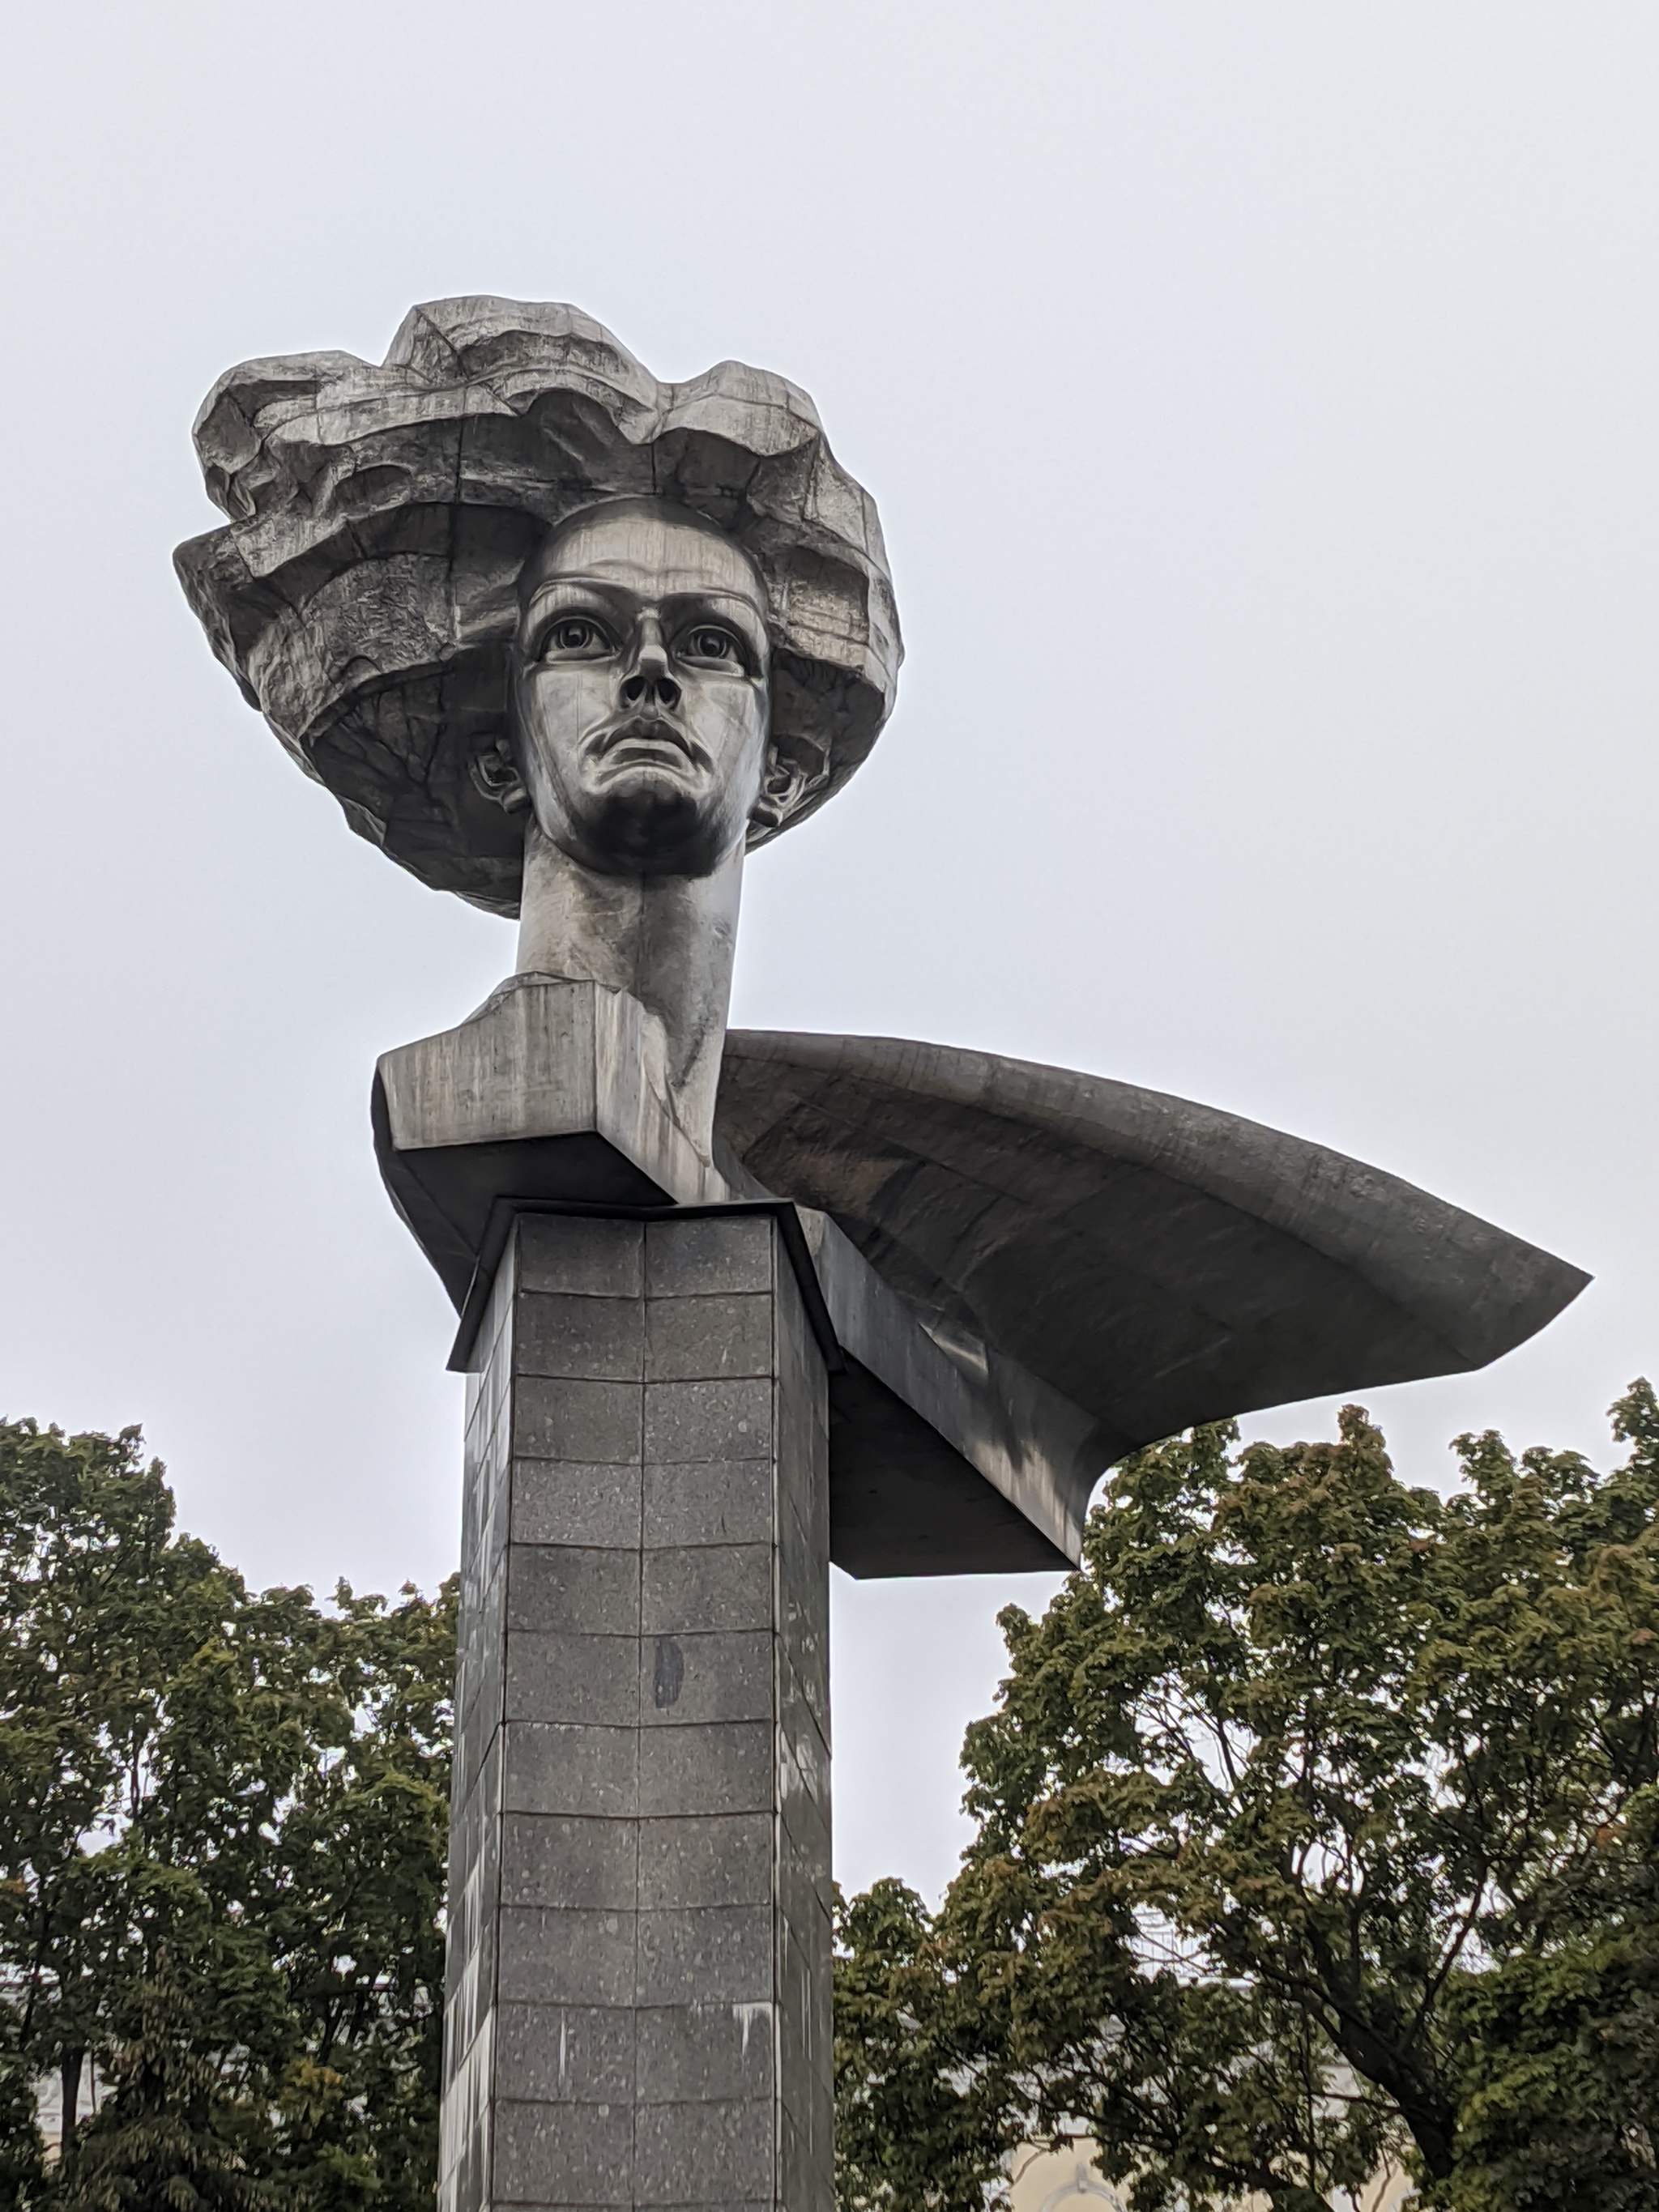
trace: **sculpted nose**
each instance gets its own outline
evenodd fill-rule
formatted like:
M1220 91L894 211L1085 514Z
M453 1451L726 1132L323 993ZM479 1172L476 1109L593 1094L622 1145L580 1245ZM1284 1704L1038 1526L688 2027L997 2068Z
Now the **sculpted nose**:
M621 696L626 705L635 708L653 704L672 710L681 698L681 686L667 673L667 659L659 638L648 633L641 641L621 686Z
M628 705L635 707L648 703L656 703L671 709L677 705L681 695L681 688L676 681L665 674L650 677L642 672L636 672L625 678L621 688L623 699Z

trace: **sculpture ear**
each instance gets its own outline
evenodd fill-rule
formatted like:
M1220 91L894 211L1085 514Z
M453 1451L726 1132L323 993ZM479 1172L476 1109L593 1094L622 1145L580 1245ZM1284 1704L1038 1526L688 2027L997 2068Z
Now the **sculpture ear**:
M488 748L473 753L468 765L472 781L482 795L511 815L528 806L528 796L508 738L501 737Z
M823 777L823 764L815 755L808 758L799 747L784 751L775 740L769 747L759 795L749 816L752 830L767 837L781 828Z

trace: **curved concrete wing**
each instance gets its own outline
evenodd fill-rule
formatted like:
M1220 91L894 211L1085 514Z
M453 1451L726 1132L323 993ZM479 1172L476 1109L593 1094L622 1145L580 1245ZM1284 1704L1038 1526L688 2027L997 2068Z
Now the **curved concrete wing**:
M1070 1401L1095 1422L1100 1466L1190 1424L1301 1399L1484 1366L1545 1326L1589 1280L1582 1271L1393 1176L1317 1146L1207 1107L1101 1078L908 1040L732 1031L726 1038L717 1129L745 1169L774 1194L823 1211L912 1307L942 1347L966 1364L1003 1354Z

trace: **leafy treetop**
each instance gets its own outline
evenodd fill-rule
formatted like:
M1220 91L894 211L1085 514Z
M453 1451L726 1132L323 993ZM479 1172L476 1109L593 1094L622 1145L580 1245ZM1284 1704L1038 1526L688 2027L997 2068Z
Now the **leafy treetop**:
M73 1437L26 1421L0 1425L0 2203L55 2212L267 2206L274 2212L411 2212L433 2202L442 1978L442 1919L455 1601L453 1585L429 1601L407 1589L394 1604L341 1587L326 1609L302 1589L254 1593L205 1546L177 1532L163 1469L143 1457L137 1432ZM34 2120L35 2085L55 2074L65 2117L60 2154L48 2163ZM97 2113L76 2124L77 2106L95 2083Z
M1639 1382L1613 1410L1626 1460L1604 1475L1572 1453L1512 1453L1492 1432L1457 1440L1464 1486L1449 1498L1400 1483L1366 1415L1347 1408L1337 1443L1240 1449L1231 1425L1201 1429L1125 1462L1089 1522L1084 1562L1039 1621L1012 1607L1001 1617L1012 1663L997 1711L969 1729L963 1756L976 1834L939 1916L890 1882L843 1907L838 1978L838 2129L844 2204L978 2211L1013 2144L1086 2130L1139 2212L1198 2206L1255 2191L1284 2212L1321 2212L1389 2158L1410 2168L1425 2203L1466 2212L1653 2212L1659 2084L1659 1406Z

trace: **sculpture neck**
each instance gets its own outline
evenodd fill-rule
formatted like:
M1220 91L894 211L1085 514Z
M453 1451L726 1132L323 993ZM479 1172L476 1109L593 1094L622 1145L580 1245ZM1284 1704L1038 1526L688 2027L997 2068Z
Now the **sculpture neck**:
M517 953L518 971L599 983L632 994L661 1023L666 1043L666 1076L674 1115L706 1158L710 1154L715 1099L729 1004L744 859L741 844L714 873L702 877L611 875L590 870L550 841L533 823L527 832Z

